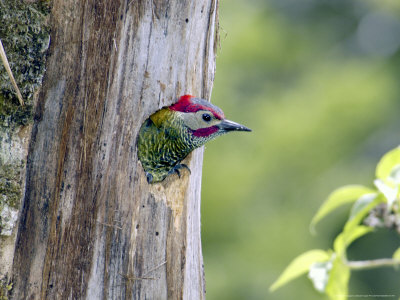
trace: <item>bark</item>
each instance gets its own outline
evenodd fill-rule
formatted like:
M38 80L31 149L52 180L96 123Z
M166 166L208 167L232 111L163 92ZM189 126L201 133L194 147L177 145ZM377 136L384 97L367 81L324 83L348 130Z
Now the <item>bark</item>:
M37 106L29 149L26 173L26 187L20 219L13 265L12 299L203 299L205 294L200 233L200 194L202 157L203 149L196 150L184 161L191 167L191 175L183 170L181 179L173 174L160 184L149 185L137 157L136 140L140 126L149 115L161 107L172 104L180 95L188 93L205 98L210 97L215 67L215 53L217 17L217 0L185 1L156 1L54 0L51 15L51 40L46 73Z

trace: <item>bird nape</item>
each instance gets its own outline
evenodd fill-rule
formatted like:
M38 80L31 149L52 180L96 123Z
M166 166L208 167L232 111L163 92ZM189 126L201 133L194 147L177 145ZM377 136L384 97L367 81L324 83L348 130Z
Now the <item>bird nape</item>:
M190 169L184 164L180 163L190 152L216 137L232 131L251 131L250 129L242 125L232 121L226 120L223 112L220 108L203 99L197 98L190 95L185 95L180 98L178 102L168 107L164 107L153 114L143 123L140 129L137 142L138 150L138 157L145 171L148 183L154 183L163 181L168 175L176 172L180 178L180 169L185 168Z

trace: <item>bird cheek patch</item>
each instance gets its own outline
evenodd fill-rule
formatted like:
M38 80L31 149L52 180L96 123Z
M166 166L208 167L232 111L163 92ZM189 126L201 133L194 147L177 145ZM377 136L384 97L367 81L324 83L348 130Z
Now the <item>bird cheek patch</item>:
M211 127L196 129L198 130L193 131L193 135L197 137L206 137L218 131L218 127L216 126L211 126Z

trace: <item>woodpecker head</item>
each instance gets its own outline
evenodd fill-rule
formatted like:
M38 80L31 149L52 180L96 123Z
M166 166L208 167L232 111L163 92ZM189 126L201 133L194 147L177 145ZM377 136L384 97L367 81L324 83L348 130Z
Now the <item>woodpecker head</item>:
M183 124L188 128L193 140L196 144L200 145L220 135L233 131L251 131L250 129L242 125L232 121L226 120L223 111L218 107L203 99L197 98L190 95L185 95L180 97L179 101L173 105L169 107L170 110L176 112L183 121Z
M208 141L220 135L233 131L251 131L249 128L234 122L225 119L224 114L221 109L205 100L188 95L181 96L178 102L168 107L163 108L151 115L142 125L140 129L137 143L138 147L138 157L142 164L145 171L148 183L153 183L162 181L170 174L175 172L179 175L179 170L183 167L189 168L180 162L194 149L203 145Z

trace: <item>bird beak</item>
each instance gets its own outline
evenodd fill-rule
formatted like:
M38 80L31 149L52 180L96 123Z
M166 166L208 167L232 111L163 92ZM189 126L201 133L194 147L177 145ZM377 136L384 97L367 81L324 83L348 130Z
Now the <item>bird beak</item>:
M221 129L225 131L252 131L252 130L238 123L228 120L224 120L217 126Z

